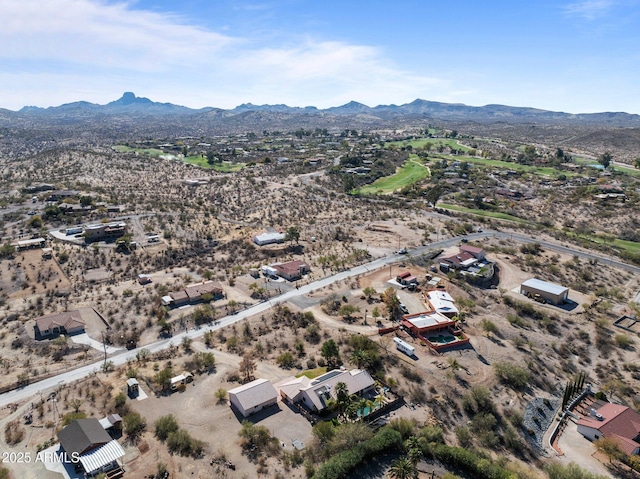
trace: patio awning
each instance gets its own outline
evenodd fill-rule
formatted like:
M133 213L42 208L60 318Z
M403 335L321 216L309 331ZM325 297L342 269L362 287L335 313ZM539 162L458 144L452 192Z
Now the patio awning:
M83 466L85 471L90 474L115 461L124 456L125 452L118 442L115 439L106 444L87 453L79 456L79 459Z

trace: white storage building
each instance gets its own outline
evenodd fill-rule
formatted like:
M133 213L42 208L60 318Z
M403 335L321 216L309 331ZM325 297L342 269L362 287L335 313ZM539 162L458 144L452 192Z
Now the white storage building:
M538 295L543 298L548 302L555 305L563 304L568 298L569 289L565 287L552 283L543 281L538 279L533 278L526 281L521 284L520 293L524 295Z

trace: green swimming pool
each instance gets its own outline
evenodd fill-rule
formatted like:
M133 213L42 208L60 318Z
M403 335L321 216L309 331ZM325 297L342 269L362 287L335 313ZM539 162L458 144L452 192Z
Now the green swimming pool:
M445 344L456 341L455 337L451 335L441 335L443 334L435 336L430 336L427 338L431 343Z

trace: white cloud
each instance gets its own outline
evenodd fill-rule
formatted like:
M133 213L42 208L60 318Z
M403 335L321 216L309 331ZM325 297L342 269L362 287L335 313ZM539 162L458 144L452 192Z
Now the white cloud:
M570 16L576 16L591 21L598 19L607 14L611 8L615 6L616 2L615 0L585 0L569 4L565 8L565 13Z
M115 99L122 91L129 90L157 101L169 101L195 107L209 106L232 107L245 101L326 107L354 100L370 104L409 102L417 97L434 97L433 91L448 88L445 81L398 69L378 48L332 41L317 42L310 38L294 39L287 45L258 45L253 39L233 37L192 25L180 16L137 9L133 3L107 3L97 0L57 0L53 3L34 0L3 0L0 4L0 16L4 20L0 33L0 59L5 64L0 76L3 87L0 91L0 107L19 108L26 104L48 106L82 99L102 103Z

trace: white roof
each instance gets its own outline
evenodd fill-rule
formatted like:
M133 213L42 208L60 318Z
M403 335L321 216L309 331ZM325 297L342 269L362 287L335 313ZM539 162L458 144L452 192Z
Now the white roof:
M272 384L267 379L256 379L256 380L228 391L230 397L233 395L245 411L251 410L253 408L268 401L277 399L278 393Z
M125 452L118 442L115 439L106 444L83 455L80 455L79 459L86 472L92 472L97 470L124 456Z
M307 387L302 389L317 408L319 410L323 410L326 406L320 395L327 393L335 398L334 388L337 383L341 382L346 384L349 394L355 394L360 392L375 384L369 373L365 370L354 369L349 371L344 371L337 369L328 372L314 379Z
M556 295L560 295L568 291L568 288L552 283L543 281L535 278L532 278L522 283L522 286L533 288Z
M272 232L266 232L259 235L256 235L255 238L256 240L261 242L270 241L280 241L285 239L285 235L284 233Z
M429 302L435 311L442 313L450 313L457 314L458 310L454 303L454 299L452 297L448 292L444 291L432 291L427 294L427 298Z
M448 318L437 312L429 314L423 313L418 316L407 318L409 322L419 329L421 329L440 324L446 324L451 323L451 319Z

